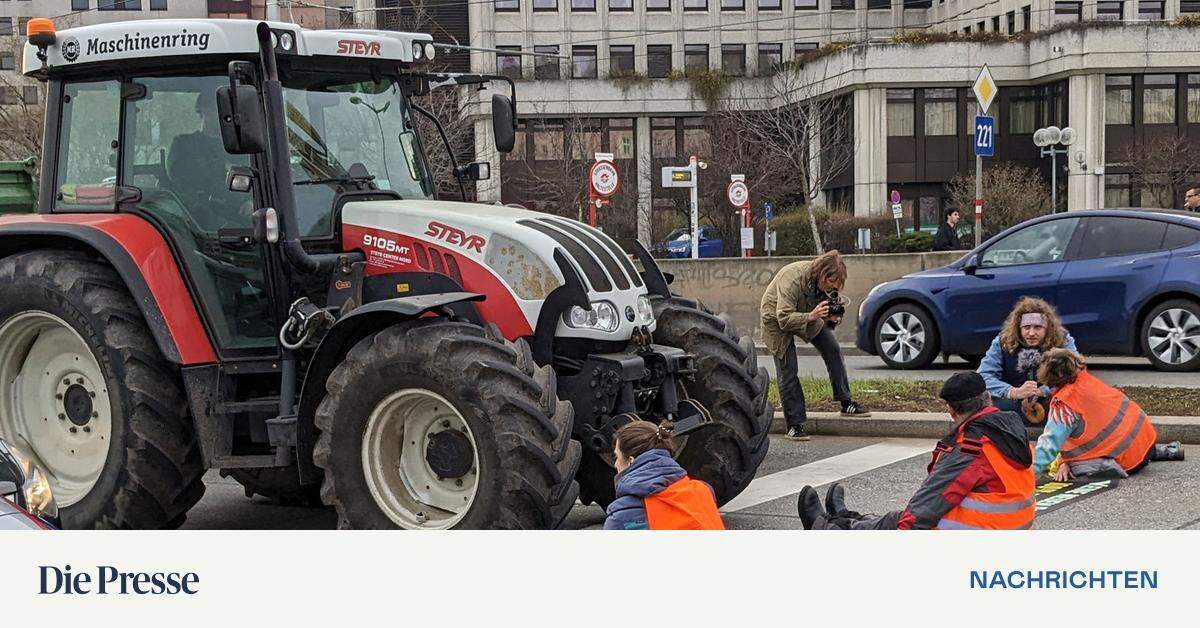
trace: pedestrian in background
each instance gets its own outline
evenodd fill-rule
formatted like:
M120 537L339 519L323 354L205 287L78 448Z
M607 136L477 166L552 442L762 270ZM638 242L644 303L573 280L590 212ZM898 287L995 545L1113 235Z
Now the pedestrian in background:
M1066 481L1078 476L1087 476L1095 479L1122 478L1142 470L1150 461L1184 461L1184 449L1178 441L1167 444L1156 444L1156 430L1141 408L1120 390L1105 383L1090 374L1081 355L1065 349L1054 349L1044 354L1038 373L1038 382L1052 390L1046 427L1037 442L1034 455L1034 473L1042 473L1061 454L1062 462L1055 474L1055 480Z
M1035 515L1035 481L1031 466L1032 458L1022 421L1016 413L1001 411L993 406L982 378L976 372L954 374L944 384L939 394L955 422L954 430L936 444L928 470L928 476L909 501L905 509L882 515L863 515L846 509L843 488L836 483L829 486L824 507L812 486L804 486L798 497L798 512L805 529L1026 529L1032 526Z
M1189 188L1185 194L1184 210L1194 212L1200 212L1200 186L1194 186Z
M960 220L960 214L957 209L953 209L946 213L945 221L940 224L937 232L933 239L932 250L936 251L959 250L961 247L957 230L957 225Z
M1075 341L1063 325L1054 307L1042 299L1028 296L1020 299L1013 308L1002 325L1001 331L981 361L977 371L983 378L996 406L1002 410L1019 412L1031 425L1044 422L1050 389L1037 384L1037 374L1043 354L1051 349L1062 348L1076 351Z
M798 377L799 369L794 337L798 337L814 346L822 357L830 379L834 398L840 403L842 416L866 417L871 415L862 405L852 400L847 373L841 351L833 330L843 317L848 300L837 293L843 289L847 276L847 269L838 251L832 250L810 261L794 262L783 267L772 279L765 291L760 304L760 314L764 343L775 359L777 381L787 425L787 437L797 440L809 440L804 428L807 417L805 396Z
M604 529L609 530L724 530L711 487L702 481L691 479L674 458L678 446L672 434L674 428L670 420L657 424L642 420L633 420L617 430L614 442L616 498L608 507Z

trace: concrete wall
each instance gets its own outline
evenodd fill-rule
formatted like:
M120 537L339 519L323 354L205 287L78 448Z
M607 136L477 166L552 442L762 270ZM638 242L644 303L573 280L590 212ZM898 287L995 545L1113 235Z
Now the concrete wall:
M713 311L729 313L742 334L751 333L756 342L762 342L759 322L759 304L764 290L779 268L789 263L811 257L729 258L694 260L659 260L662 270L676 275L671 289L679 294L702 301ZM849 274L844 294L851 299L846 318L836 331L839 341L853 344L858 308L868 291L877 284L899 278L905 274L946 265L960 257L963 252L866 255L848 255L844 257Z

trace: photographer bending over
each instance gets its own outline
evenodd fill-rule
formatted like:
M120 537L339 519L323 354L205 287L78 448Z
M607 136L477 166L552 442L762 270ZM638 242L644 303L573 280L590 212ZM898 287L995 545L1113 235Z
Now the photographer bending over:
M837 250L832 250L811 261L799 261L784 266L768 284L761 301L760 312L764 343L775 358L778 385L788 428L787 437L797 440L809 440L803 426L807 418L805 397L798 378L798 361L793 337L798 337L812 344L820 353L829 375L834 397L840 403L842 416L866 417L871 415L866 409L851 399L848 378L839 345L832 331L843 317L848 300L837 293L844 288L848 272Z

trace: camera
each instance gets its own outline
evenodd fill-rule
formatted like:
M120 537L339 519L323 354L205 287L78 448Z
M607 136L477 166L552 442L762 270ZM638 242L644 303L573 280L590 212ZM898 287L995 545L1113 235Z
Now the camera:
M845 305L848 300L840 296L837 290L826 292L827 299L829 304L828 313L828 317L844 317L846 310Z

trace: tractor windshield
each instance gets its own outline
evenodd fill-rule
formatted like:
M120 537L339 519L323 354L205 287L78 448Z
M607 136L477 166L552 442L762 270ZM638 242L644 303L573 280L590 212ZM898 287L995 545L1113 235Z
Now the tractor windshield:
M353 80L343 75L298 74L286 78L284 93L292 176L301 231L304 236L318 237L330 235L333 201L340 189L355 189L355 184L369 180L381 190L393 190L405 199L430 198L431 192L419 141L410 119L404 96L398 84L390 78Z

